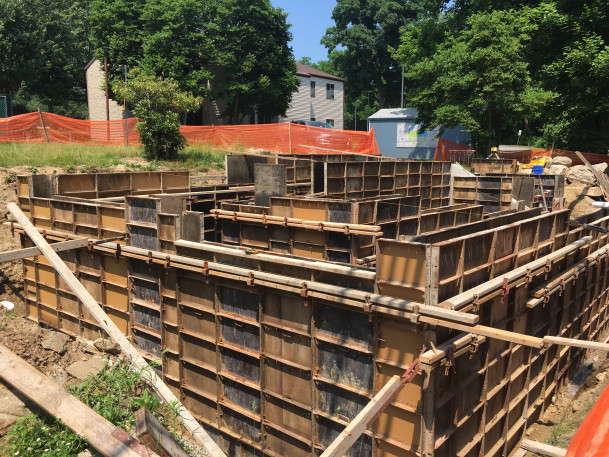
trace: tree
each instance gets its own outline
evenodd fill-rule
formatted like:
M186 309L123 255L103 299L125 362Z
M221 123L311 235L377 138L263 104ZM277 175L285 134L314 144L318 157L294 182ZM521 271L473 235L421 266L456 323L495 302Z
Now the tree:
M288 44L291 39L286 13L272 6L269 0L222 0L219 5L216 21L219 33L216 45L219 53L219 65L224 76L215 78L213 85L213 98L223 98L226 103L225 113L233 124L241 122L244 116L255 110L269 123L271 117L285 114L290 103L292 95L298 88L300 82L296 76L296 66L292 51Z
M16 99L25 105L33 98L45 109L52 112L58 107L65 109L72 102L85 103L84 89L85 77L83 69L90 56L90 43L88 38L87 15L87 3L83 0L4 0L0 12L0 92L18 92Z
M344 47L344 51L336 55L336 65L346 77L346 95L353 100L363 95L367 97L368 90L374 90L380 107L399 106L401 86L401 66L388 50L390 46L397 47L400 39L400 28L414 21L419 13L423 12L425 5L430 8L438 8L440 5L432 6L432 2L418 1L380 0L338 0L332 16L336 26L328 28L321 42L331 51Z
M172 78L181 89L211 99L223 99L226 105L224 113L232 122L239 122L250 112L257 110L260 117L267 118L285 113L290 103L291 95L298 87L294 57L287 43L291 39L285 13L272 7L269 0L149 0L93 0L91 8L91 20L97 56L103 58L102 46L107 46L112 80L116 82L121 79L120 65L125 64L159 76Z
M138 119L137 128L147 156L152 159L172 159L176 157L178 151L185 147L186 141L180 131L180 114L195 110L202 104L202 99L179 89L178 84L170 79L164 79L151 75L143 74L136 70L131 70L127 84L119 80L113 88L118 95L127 99L133 107L132 111Z
M419 119L424 124L424 128L463 126L470 132L475 149L489 151L500 130L540 116L542 108L551 102L557 95L542 88L532 80L528 64L524 57L530 34L535 30L535 25L528 21L526 15L510 10L471 14L463 31L450 33L428 57L421 53L427 46L422 42L433 27L424 22L405 30L396 57L405 63L407 70L405 75L409 82L407 100L419 110Z

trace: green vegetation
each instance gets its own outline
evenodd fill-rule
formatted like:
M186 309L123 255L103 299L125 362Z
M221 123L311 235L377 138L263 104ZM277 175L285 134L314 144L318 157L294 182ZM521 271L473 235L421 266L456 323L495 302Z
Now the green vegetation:
M565 415L561 421L553 427L550 433L550 437L547 441L548 444L564 448L568 447L575 433L596 402L592 400L586 403L582 408L578 407L573 413Z
M118 362L111 367L106 367L95 376L91 376L79 386L67 388L72 394L115 425L129 431L134 428L134 412L145 406L160 421L174 433L177 425L178 410L176 405L162 405L157 396L148 391L142 378L142 373L129 371L124 364ZM69 430L59 421L52 418L30 415L22 418L10 428L5 442L0 450L0 455L27 457L38 457L44 455L63 457L74 456L87 447L87 442Z
M227 103L223 114L229 118L231 123L237 123L256 109L259 117L268 118L285 113L292 95L298 86L294 57L288 43L291 38L286 14L271 5L270 0L184 0L177 2L173 0L93 0L90 5L90 20L93 48L97 58L102 59L104 55L102 47L107 46L110 76L113 83L123 79L123 65L140 69L143 73L170 78L176 82L181 90L212 100L222 99Z
M144 150L147 158L154 160L165 160L176 159L178 151L185 148L186 140L180 131L180 114L194 111L202 102L202 98L193 96L190 92L181 91L175 81L141 73L136 70L131 70L128 82L118 81L113 88L117 94L130 100L133 107L133 112L138 119L136 128L139 132L141 141L144 145Z
M37 173L37 168L46 167L57 167L64 168L66 172L99 171L104 171L115 165L123 165L127 171L141 171L154 170L164 167L174 170L182 170L186 169L203 171L224 169L224 152L217 151L206 145L192 145L179 152L176 159L172 161L157 161L149 162L144 159L143 147L103 146L51 143L0 143L0 167L28 166L30 173Z

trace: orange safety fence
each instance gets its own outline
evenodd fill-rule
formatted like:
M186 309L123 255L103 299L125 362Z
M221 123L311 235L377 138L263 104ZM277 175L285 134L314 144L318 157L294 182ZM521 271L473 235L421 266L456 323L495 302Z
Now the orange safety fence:
M211 126L181 126L181 132L190 144L208 144L218 147L228 148L238 146L260 148L273 152L306 154L311 153L336 153L345 152L367 154L380 154L374 135L374 128L367 132L339 130L288 123L272 124ZM72 119L54 114L37 112L0 119L0 142L62 142L92 144L139 144L136 118L113 121L92 121Z
M566 457L605 457L609 456L609 387L606 387L594 406L586 416L584 420L580 425L569 445L566 453Z
M529 149L525 149L512 151L503 151L499 152L499 157L505 159L516 159L520 162L526 164L530 162L532 158L539 157L569 157L572 161L572 165L583 165L583 163L573 150L571 151L559 149L550 149L533 148ZM609 161L609 156L605 154L589 153L581 153L592 165Z
M467 163L469 158L474 154L475 150L469 146L453 142L439 138L434 156L434 160L439 161L450 161L463 163Z

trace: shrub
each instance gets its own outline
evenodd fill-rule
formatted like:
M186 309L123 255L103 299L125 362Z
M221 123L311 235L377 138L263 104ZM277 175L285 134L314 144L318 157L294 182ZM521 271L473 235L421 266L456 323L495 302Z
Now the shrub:
M193 96L190 92L181 91L175 81L141 73L133 69L127 82L120 82L113 86L114 92L118 95L126 98L138 120L137 128L148 159L159 160L175 159L179 150L185 148L186 140L180 132L180 114L196 110L202 104L202 98Z

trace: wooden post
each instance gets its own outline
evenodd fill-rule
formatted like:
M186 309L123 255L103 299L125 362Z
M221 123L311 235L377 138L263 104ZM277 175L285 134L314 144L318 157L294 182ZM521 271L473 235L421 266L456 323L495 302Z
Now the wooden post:
M40 108L38 108L39 117L41 122L41 124L45 137L47 143L49 143L50 142L48 134L44 121L42 112Z
M404 386L413 379L418 373L419 361L417 358L402 376L393 376L390 380L370 401L331 444L326 449L320 457L342 457L347 451L357 440L376 420L385 409L395 398Z
M39 406L52 417L60 419L68 428L86 439L90 445L106 457L149 457L158 456L140 445L139 450L130 448L128 441L124 442L120 437L132 438L123 430L117 427L83 403L4 346L0 344L0 378L15 388L31 401Z
M153 386L160 397L167 403L175 402L179 407L180 411L179 418L184 426L201 445L208 454L213 457L226 457L218 446L204 430L188 410L183 406L172 392L148 365L138 351L129 341L75 276L18 207L15 203L8 203L7 208L20 224L31 239L35 243L66 283L96 320L104 331L118 344L123 352L130 358L132 366L138 370L142 370L143 375Z

